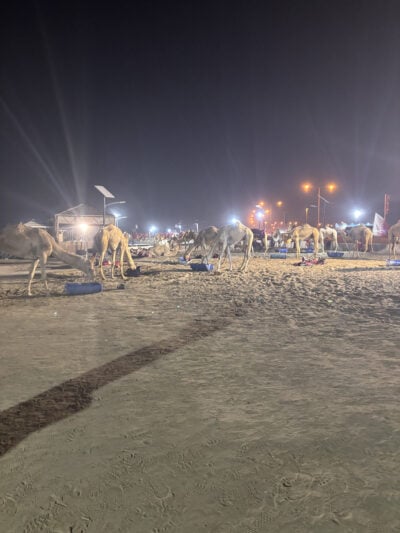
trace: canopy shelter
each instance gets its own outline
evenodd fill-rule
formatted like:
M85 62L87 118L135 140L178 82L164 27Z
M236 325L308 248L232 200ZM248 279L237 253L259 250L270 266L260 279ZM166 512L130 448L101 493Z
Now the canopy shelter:
M55 234L58 241L65 243L71 241L75 243L75 249L84 249L91 248L93 244L93 237L103 225L103 212L97 209L82 203L76 206L54 215ZM116 220L114 215L105 213L105 224L115 224Z
M51 226L43 224L37 222L33 219L32 219L29 221L24 223L25 226L28 226L34 228L38 228L47 230L51 229Z

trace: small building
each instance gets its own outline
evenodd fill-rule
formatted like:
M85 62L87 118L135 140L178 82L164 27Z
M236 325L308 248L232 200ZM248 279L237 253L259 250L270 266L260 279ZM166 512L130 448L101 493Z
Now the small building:
M103 212L97 209L82 203L76 206L54 215L54 230L57 241L62 244L65 249L75 252L82 251L86 251L93 247L93 238L100 228L103 227ZM105 213L105 225L111 224L115 224L116 220L114 215Z

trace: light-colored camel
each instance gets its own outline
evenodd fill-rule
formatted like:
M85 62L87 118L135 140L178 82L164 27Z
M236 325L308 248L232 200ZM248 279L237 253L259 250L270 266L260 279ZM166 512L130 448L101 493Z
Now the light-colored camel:
M338 242L337 233L336 229L335 229L331 227L326 227L324 228L320 228L319 232L320 234L320 243L321 251L324 252L325 250L325 240L329 240L332 244L330 248L337 252L338 246Z
M16 257L32 259L31 265L28 276L28 295L31 296L31 285L37 268L40 263L41 271L41 278L47 291L48 289L46 267L48 257L52 254L65 263L85 273L88 279L94 280L94 270L92 264L81 256L65 251L45 229L29 227L21 223L17 225L9 225L0 232L0 248L3 252Z
M363 251L361 252L373 251L372 247L373 233L367 226L360 224L350 229L345 232L345 240L347 244L350 239L350 242L356 245L356 252Z
M172 254L175 254L177 252L171 251L170 245L167 239L163 241L159 241L155 246L149 248L147 252L148 253L148 257L155 257L168 256Z
M271 242L272 248L284 248L286 245L289 237L289 233L278 229L271 235Z
M389 254L389 259L393 253L394 258L396 255L396 244L399 242L400 238L400 219L398 222L390 227L388 231Z
M213 242L216 237L218 232L218 228L214 226L210 226L200 231L188 248L184 255L185 261L190 261L190 255L195 249L199 248L205 253L207 249Z
M316 256L318 253L319 242L320 236L318 229L308 224L303 224L305 225L297 226L290 231L287 243L288 245L291 241L295 241L296 252L296 256L300 258L300 251L301 253L300 245L300 241L311 238L313 238L314 244L314 255Z
M232 271L231 249L234 245L244 240L244 256L243 261L239 269L241 271L246 271L251 253L254 235L250 228L247 227L240 222L237 222L232 224L224 226L219 229L209 250L205 258L208 263L210 258L214 257L213 256L218 247L221 247L217 268L217 272L220 272L221 262L225 255L228 257L230 268Z
M110 251L112 255L111 270L111 278L114 278L114 274L117 250L119 250L120 256L120 272L122 279L126 280L127 278L124 273L124 258L127 257L127 260L131 269L136 269L136 266L133 260L128 247L129 238L129 234L122 232L120 228L112 224L111 223L98 231L94 238L94 251L90 260L94 265L94 261L97 255L99 255L99 259L100 273L103 280L106 279L103 268L104 257L107 251Z

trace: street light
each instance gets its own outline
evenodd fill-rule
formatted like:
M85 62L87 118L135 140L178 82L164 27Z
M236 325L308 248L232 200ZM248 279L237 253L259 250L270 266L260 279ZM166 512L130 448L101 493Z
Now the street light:
M321 226L320 225L320 212L321 200L325 201L325 205L330 203L328 200L321 195L321 186L317 186L317 227ZM333 193L336 189L337 187L335 183L331 182L326 185L325 186L328 192ZM307 182L302 185L303 190L307 193L311 191L313 187L312 183Z
M116 226L119 227L119 220L129 218L126 216L115 216ZM108 205L110 205L109 203Z
M127 203L125 202L127 201L118 201L112 202L107 204L106 199L109 198L115 198L115 196L107 189L104 186L100 185L96 185L94 186L103 196L103 227L105 226L106 208L112 205L121 204Z

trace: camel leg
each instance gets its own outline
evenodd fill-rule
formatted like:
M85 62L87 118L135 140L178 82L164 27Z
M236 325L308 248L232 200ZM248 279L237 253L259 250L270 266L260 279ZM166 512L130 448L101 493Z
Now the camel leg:
M226 249L225 254L226 252L229 262L229 268L231 272L233 268L232 263L231 253L230 246L227 246Z
M222 247L221 252L218 259L217 272L219 272L220 271L222 258L223 258L225 253L226 253L226 247L223 243Z
M247 267L250 259L250 255L252 247L252 239L247 243L242 264L239 269L241 271L247 272Z
M126 248L125 251L130 268L134 270L135 268L136 270L136 265L134 261L130 252L129 248Z
M125 250L123 249L121 249L120 258L120 268L121 278L124 280L128 279L127 278L124 273L124 262Z
M202 263L206 263L208 264L210 263L210 259L212 259L217 246L215 242L213 245L212 243L209 249L207 253L207 250L205 254L202 258ZM219 265L219 262L218 263Z
M106 279L103 268L103 263L105 256L106 251L105 251L100 254L99 264L100 262L100 271L101 277L104 281Z
M296 257L299 258L300 258L301 253L300 252L300 242L299 238L296 238L295 245L296 243Z
M47 293L49 293L49 290L47 280L47 274L46 269L47 257L44 253L40 258L41 278Z
M114 279L114 274L116 258L116 250L115 248L112 252L112 256L111 273L111 278Z
M28 296L32 296L31 290L31 286L32 282L34 276L38 265L40 261L40 259L35 259L31 264L31 265L28 276Z
M244 254L243 260L239 268L239 271L245 271L247 266L248 258L248 253L247 249L244 253Z
M183 256L186 262L189 262L190 260L190 256L191 254L195 249L196 248L193 243L192 245L190 245L184 253Z

